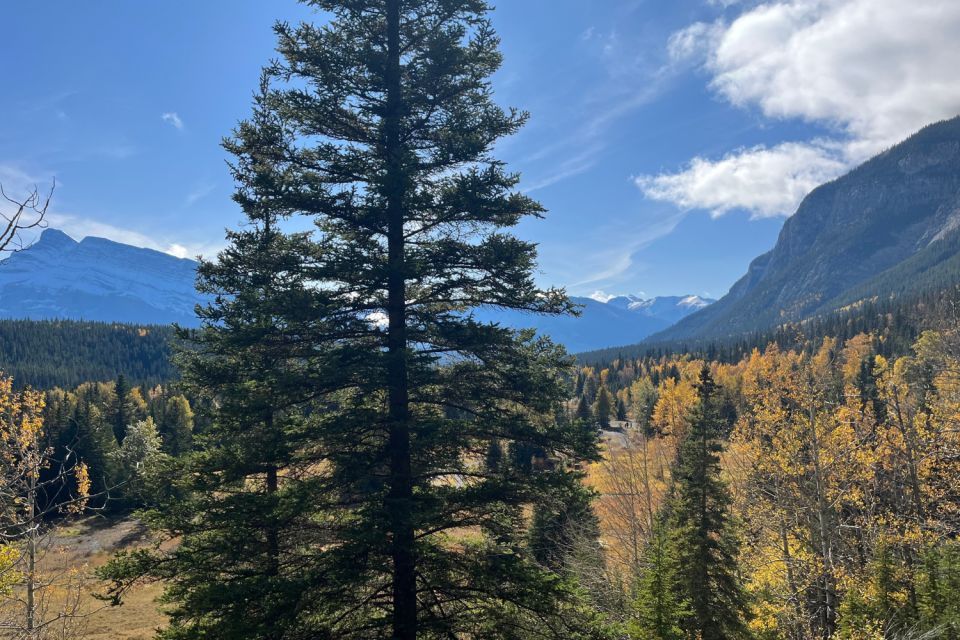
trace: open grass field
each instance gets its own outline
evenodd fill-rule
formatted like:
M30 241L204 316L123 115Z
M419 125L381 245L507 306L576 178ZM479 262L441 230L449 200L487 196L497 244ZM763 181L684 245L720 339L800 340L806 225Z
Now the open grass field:
M164 624L165 620L155 601L162 591L162 585L149 585L137 588L129 593L121 606L112 607L94 598L93 594L104 590L104 585L95 579L94 571L109 560L116 551L137 546L144 541L144 529L137 521L130 519L116 520L100 518L88 518L54 530L41 563L41 572L49 574L62 573L66 570L78 572L77 579L84 584L78 600L83 615L75 637L93 640L146 640L153 637L155 630Z

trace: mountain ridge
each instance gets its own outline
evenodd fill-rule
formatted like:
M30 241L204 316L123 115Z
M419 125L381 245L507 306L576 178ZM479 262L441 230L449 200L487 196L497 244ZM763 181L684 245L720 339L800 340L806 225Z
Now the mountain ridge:
M15 319L69 319L146 324L169 324L175 322L189 326L198 324L193 309L202 299L194 289L196 261L179 258L157 251L90 236L77 241L58 229L45 229L36 243L0 262L0 317Z

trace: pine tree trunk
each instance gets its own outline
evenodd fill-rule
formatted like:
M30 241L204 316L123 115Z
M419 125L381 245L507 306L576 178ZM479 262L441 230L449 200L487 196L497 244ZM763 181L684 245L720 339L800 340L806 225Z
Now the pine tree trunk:
M390 520L393 572L393 640L415 640L417 636L417 613L414 535L412 512L412 481L410 439L409 391L408 387L404 225L404 198L406 190L400 129L402 114L400 53L400 0L387 0L387 28L388 58L386 66L386 108L384 118L384 148L387 158L386 182L388 238L388 376L390 487L387 506Z
M279 577L279 534L275 519L268 526L266 533L267 549L267 575L271 577ZM267 469L266 478L266 492L272 496L278 492L278 470L276 466L271 466ZM282 631L277 629L276 620L269 620L265 635L265 640L274 640L282 637ZM273 424L272 413L268 422L271 433ZM276 508L275 503L272 508Z

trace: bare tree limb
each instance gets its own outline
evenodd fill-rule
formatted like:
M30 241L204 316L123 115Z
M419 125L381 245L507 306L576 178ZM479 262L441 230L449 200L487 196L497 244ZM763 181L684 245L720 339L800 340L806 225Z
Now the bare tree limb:
M56 186L55 179L45 196L35 184L26 196L14 197L9 195L0 184L0 205L5 205L6 210L0 207L0 252L15 252L23 250L30 245L24 242L23 232L34 229L42 229L47 227L46 215Z

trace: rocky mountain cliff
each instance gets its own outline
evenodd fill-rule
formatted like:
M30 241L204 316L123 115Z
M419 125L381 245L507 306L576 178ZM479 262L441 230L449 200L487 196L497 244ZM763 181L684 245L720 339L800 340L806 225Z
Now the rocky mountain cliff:
M928 126L906 140L843 176L814 190L803 201L794 215L786 221L774 249L754 260L747 272L719 302L686 318L667 330L650 337L651 341L723 337L771 327L779 323L826 313L864 298L908 293L960 282L960 117Z

